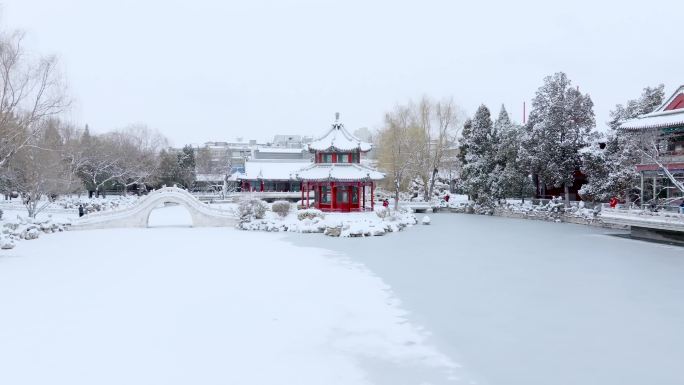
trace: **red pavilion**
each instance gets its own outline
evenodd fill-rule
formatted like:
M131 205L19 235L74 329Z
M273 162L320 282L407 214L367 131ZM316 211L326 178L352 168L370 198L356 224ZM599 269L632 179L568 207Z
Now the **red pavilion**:
M339 112L335 121L325 135L309 144L309 150L315 154L313 164L298 171L295 176L297 180L301 181L302 201L307 208L312 206L323 211L336 211L343 212L373 210L374 206L374 193L375 181L385 178L383 174L361 163L361 156L371 150L372 145L357 138L346 130L343 124L339 122ZM312 190L314 194L314 199L309 195Z

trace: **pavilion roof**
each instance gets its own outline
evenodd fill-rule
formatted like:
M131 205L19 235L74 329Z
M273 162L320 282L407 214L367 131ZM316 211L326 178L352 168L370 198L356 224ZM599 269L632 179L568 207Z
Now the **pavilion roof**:
M356 163L318 163L303 168L294 174L295 178L299 180L310 181L356 181L379 180L383 179L385 175L364 165Z
M357 150L363 152L371 151L372 144L363 141L353 135L347 131L343 124L339 122L339 114L336 114L336 119L329 130L321 137L309 144L309 151L328 151L326 150L348 151Z

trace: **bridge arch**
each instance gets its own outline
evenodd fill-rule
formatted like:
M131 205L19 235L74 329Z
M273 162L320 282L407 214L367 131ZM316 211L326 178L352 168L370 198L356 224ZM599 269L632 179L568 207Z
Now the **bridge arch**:
M75 229L93 229L135 227L148 227L149 216L153 210L165 203L174 203L182 206L189 212L193 227L217 227L234 226L237 222L235 215L231 212L210 207L200 201L185 190L175 187L164 187L150 193L131 206L120 210L115 210L90 214L76 220L71 227Z

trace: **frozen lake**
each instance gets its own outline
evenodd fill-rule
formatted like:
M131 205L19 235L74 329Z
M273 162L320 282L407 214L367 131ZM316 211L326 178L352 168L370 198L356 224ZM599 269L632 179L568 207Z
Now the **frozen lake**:
M341 239L312 234L247 232L224 228L191 228L187 211L178 205L155 210L148 221L155 228L86 231L44 235L39 240L20 242L16 249L0 254L0 384L185 384L190 383L392 385L488 384L493 385L643 385L682 385L684 353L684 249L610 236L611 231L575 225L453 214L431 214L433 224L382 237Z
M433 333L432 342L474 374L479 384L506 385L590 384L603 385L683 384L684 378L684 248L643 242L605 235L616 232L582 226L469 215L431 214L433 225L415 227L401 234L371 239L333 239L321 236L290 235L289 240L298 245L322 247L341 252L362 263L387 283L410 312L409 319Z

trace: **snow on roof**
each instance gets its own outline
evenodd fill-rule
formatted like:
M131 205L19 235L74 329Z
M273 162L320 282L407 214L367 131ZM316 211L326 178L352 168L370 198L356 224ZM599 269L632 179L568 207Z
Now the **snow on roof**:
M370 143L364 142L347 131L343 124L339 122L339 114L336 114L336 119L329 130L323 136L309 144L309 150L316 151L324 151L330 149L344 151L358 150L362 152L366 152L371 150L372 146Z
M319 181L325 180L338 181L376 180L380 180L384 178L384 174L363 165L354 163L335 163L333 164L313 164L300 170L294 174L295 178L300 180Z
M641 115L635 118L623 121L620 125L620 129L633 130L655 128L666 128L671 127L684 126L684 108L665 110L680 94L684 93L684 85L682 85L654 111L650 113Z
M625 121L620 124L620 129L632 130L652 128L663 128L680 126L684 126L684 109L676 109L678 110L661 111L645 114Z
M196 181L201 182L210 182L223 181L225 176L222 174L196 174Z
M270 180L287 180L292 179L292 175L304 167L311 164L309 160L294 161L290 162L258 160L249 160L245 162L245 172L236 176L236 179L255 180L259 179Z
M287 148L279 147L275 148L271 147L260 147L256 150L262 153L300 153L307 150L304 148Z

